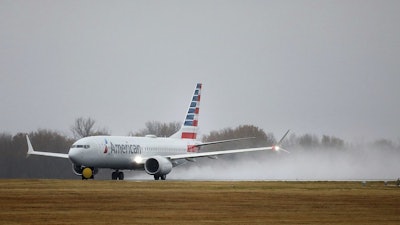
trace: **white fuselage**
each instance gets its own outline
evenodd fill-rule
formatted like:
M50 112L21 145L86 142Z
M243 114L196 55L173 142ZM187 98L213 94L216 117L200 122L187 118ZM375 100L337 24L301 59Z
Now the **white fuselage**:
M68 153L70 160L76 165L99 168L126 169L143 169L143 160L153 156L177 155L197 151L192 146L201 142L189 139L158 138L160 137L137 137L115 136L93 136L80 139L73 144Z

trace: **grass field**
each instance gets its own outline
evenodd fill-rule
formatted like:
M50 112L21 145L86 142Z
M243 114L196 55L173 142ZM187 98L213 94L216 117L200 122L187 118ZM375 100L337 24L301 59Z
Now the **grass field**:
M66 180L0 180L0 224L161 224L205 224L209 223L220 224L400 224L400 188L393 185L386 186L381 182L374 182L368 183L364 186L359 182L234 182L172 181L159 182L149 181L96 181Z

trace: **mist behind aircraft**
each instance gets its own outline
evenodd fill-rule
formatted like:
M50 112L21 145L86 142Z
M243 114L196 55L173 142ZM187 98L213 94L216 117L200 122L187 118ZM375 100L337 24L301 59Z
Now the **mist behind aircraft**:
M335 150L331 149L297 150L292 148L290 154L282 153L247 154L231 158L221 157L216 160L200 159L193 165L185 167L177 167L170 175L170 179L199 180L294 180L317 181L358 180L393 180L400 177L400 165L398 161L400 157L400 152L393 150L370 149ZM149 179L146 176L133 172L132 175L135 179Z

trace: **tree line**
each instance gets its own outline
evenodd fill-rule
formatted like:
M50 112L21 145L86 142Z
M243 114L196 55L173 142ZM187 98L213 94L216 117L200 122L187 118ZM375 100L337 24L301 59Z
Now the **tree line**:
M69 160L39 156L31 156L27 159L27 148L26 133L18 133L14 135L2 132L0 136L0 178L74 178ZM53 152L67 153L70 147L77 139L88 136L99 135L109 135L110 132L103 128L96 128L94 119L89 118L78 118L70 128L74 138L59 132L45 129L40 129L28 134L35 149ZM202 142L208 142L246 137L253 137L250 139L203 147L200 151L209 151L242 148L266 146L274 145L277 141L273 133L268 133L258 127L251 125L242 125L235 128L226 128L216 131L212 131L202 137ZM311 134L297 135L292 132L283 143L284 146L292 151L298 149L319 151L336 150L351 150L354 145L334 136L324 135L320 137ZM177 122L166 123L155 121L150 121L145 124L145 128L128 134L134 136L144 136L148 134L153 134L159 137L167 137L179 130L181 124ZM380 139L371 144L374 147L389 150L400 151L400 146L387 139ZM230 155L228 158L236 156Z

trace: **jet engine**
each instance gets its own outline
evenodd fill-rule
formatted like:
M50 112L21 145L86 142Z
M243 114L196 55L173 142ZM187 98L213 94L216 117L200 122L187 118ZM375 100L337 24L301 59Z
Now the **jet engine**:
M172 168L172 164L171 161L164 157L160 156L157 156L147 159L144 165L144 168L147 173L151 175L165 175L171 172Z
M72 169L75 175L79 176L83 175L82 174L83 167L82 167L79 165L77 165L73 164L72 167Z

